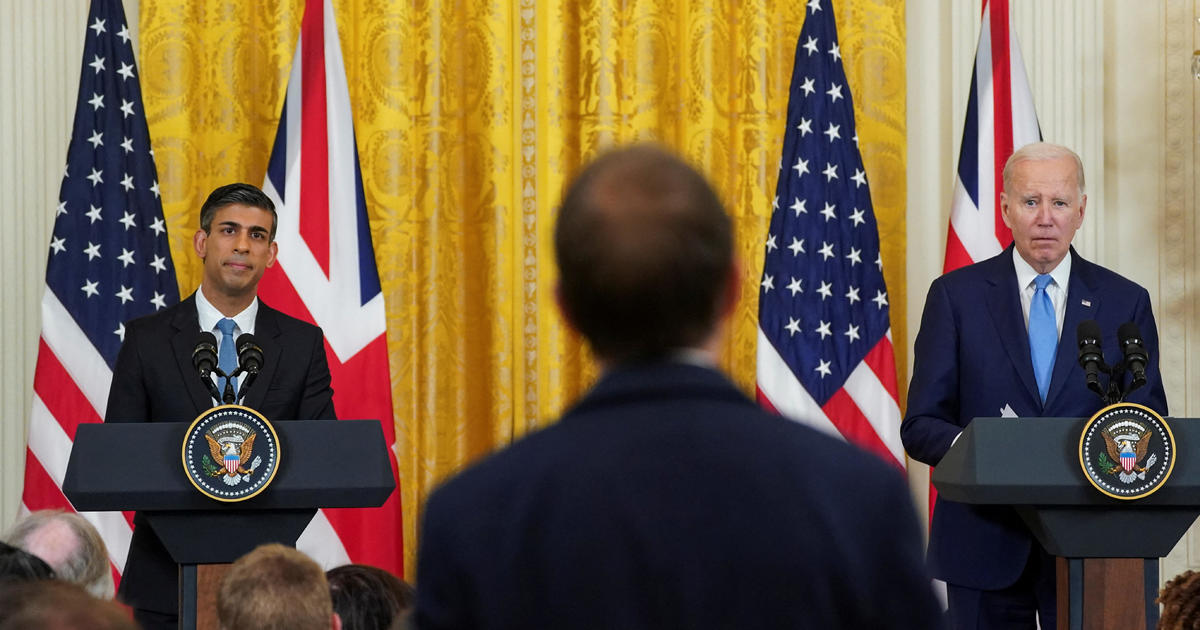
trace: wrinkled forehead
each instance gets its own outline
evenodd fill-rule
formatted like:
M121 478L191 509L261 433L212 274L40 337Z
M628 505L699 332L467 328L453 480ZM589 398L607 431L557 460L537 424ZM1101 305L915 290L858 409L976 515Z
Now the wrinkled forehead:
M1005 190L1010 194L1026 196L1032 195L1056 194L1077 197L1081 194L1078 169L1074 160L1068 157L1033 159L1023 160L1014 164L1012 173L1011 190Z

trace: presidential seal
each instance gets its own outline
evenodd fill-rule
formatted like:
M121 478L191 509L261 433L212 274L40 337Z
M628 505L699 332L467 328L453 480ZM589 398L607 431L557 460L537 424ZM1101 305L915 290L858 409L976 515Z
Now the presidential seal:
M1173 434L1163 418L1149 408L1134 403L1118 403L1101 409L1085 425L1080 439L1079 458L1085 476L1092 485L1105 495L1119 499L1130 500L1143 498L1157 491L1169 478L1175 463L1176 449Z
M271 424L258 412L240 405L222 405L206 411L196 418L185 434L182 447L182 461L184 470L189 480L202 494L218 501L235 502L249 499L264 490L272 481L279 465L280 451L277 434Z

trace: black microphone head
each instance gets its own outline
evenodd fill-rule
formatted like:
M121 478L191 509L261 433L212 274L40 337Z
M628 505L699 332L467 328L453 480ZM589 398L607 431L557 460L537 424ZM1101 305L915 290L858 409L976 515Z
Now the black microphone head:
M1104 365L1103 356L1101 348L1101 334L1099 324L1094 320L1084 320L1077 326L1077 341L1079 352L1078 361L1081 366L1093 372Z
M1119 326L1118 331L1118 342L1127 361L1132 362L1140 362L1143 366L1149 360L1144 346L1139 327L1133 322L1127 322Z
M211 332L206 332L199 333L192 355L192 361L195 368L205 377L211 372L218 363L217 356L217 341L215 335Z
M1140 344L1141 342L1141 337L1140 330L1136 323L1132 322L1127 322L1120 325L1117 332L1119 342L1123 345L1128 341L1135 340Z
M264 360L263 351L252 334L247 333L238 337L235 345L240 367L241 366L248 372L255 373L261 370Z
M1098 345L1102 335L1099 324L1094 320L1089 319L1081 321L1077 328L1077 342L1081 347L1086 340L1092 343Z

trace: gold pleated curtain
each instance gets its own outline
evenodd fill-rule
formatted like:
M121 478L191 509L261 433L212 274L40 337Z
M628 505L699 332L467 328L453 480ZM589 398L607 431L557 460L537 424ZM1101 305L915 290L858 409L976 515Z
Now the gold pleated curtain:
M749 393L753 393L758 282L781 148L794 50L805 14L806 2L761 0L514 0L487 2L335 0L369 214L387 307L388 339L404 517L407 577L413 579L421 508L432 487L462 466L553 419L596 378L596 369L578 338L566 330L554 307L552 232L555 210L565 184L582 163L611 145L652 140L668 145L708 173L735 219L737 250L746 265L743 298L735 314L722 364ZM273 3L250 0L142 0L139 53L145 102L181 293L198 287L201 271L190 244L203 198L216 186L232 181L263 182L303 11L303 0ZM836 4L841 46L854 98L860 141L879 222L898 364L905 369L905 171L904 0L853 0Z

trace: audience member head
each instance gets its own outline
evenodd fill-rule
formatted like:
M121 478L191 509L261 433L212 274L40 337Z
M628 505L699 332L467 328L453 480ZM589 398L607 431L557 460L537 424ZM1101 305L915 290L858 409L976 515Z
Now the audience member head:
M1175 577L1166 583L1157 600L1162 606L1162 611L1157 628L1161 630L1188 630L1200 627L1200 573L1189 570Z
M98 531L88 521L78 514L54 510L36 511L17 521L6 537L8 542L39 557L52 567L58 578L81 586L94 596L109 599L114 596L114 586L107 549Z
M22 549L0 542L0 581L19 582L55 579L55 575L50 566L40 558Z
M35 628L41 630L137 630L137 626L120 606L110 600L93 597L79 585L57 580L43 580L34 582L0 582L0 630L23 630Z
M711 341L721 319L731 310L738 288L730 219L713 189L699 172L660 147L637 145L603 154L580 173L565 193L555 230L556 258L560 274L557 296L565 317L588 341L598 358L608 363L623 363L661 357L680 349L703 347Z
M303 553L279 544L269 544L260 546L234 563L222 582L217 599L218 617L223 630L337 630L341 627L339 617L333 612L328 583L319 565Z
M340 618L344 630L389 630L397 619L409 611L415 603L415 591L409 584L383 569L359 564L349 564L332 569L326 573L334 610Z

